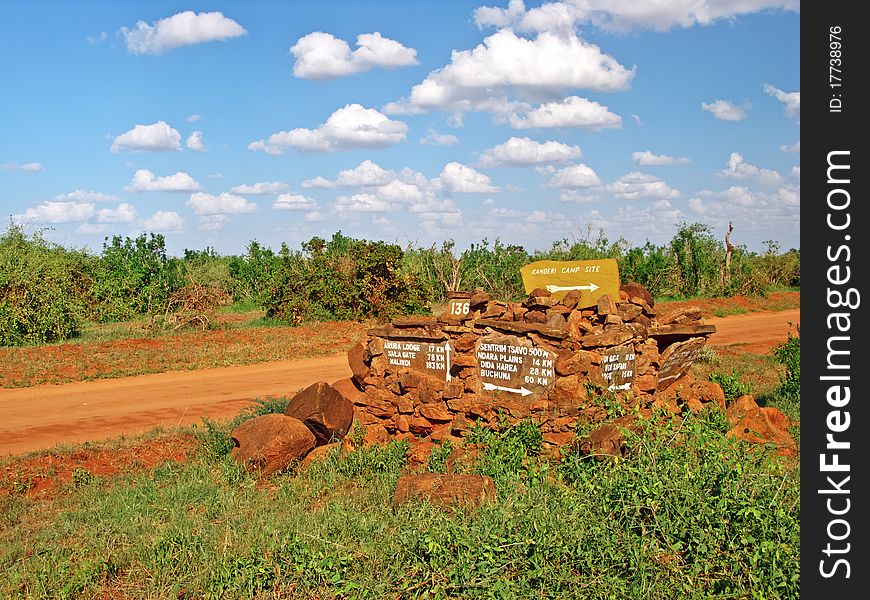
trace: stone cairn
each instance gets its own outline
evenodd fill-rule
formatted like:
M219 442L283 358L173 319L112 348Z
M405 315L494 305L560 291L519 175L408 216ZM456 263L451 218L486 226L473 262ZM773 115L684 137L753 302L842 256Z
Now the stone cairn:
M657 311L651 294L638 283L629 283L620 287L619 297L601 296L593 306L582 308L582 292L575 290L557 298L544 288L534 289L522 303L493 300L486 292L454 293L450 300L463 308L445 315L401 318L367 331L367 339L347 352L353 377L328 384L323 381L303 390L290 400L284 415L267 415L247 421L233 432L236 460L269 474L301 459L303 467L335 447L350 445L347 436L354 422L365 427L365 444L382 443L394 439L410 439L409 462L423 464L435 443L450 440L458 443L476 423L493 428L531 418L541 425L545 451L554 453L572 442L579 451L604 456L622 453L622 430L635 428L637 416L650 416L656 407L677 415L687 410L695 412L713 406L726 411L733 428L727 435L754 442L773 443L781 454L795 455L795 443L785 431L789 421L776 409L759 407L749 395L727 407L719 384L695 380L688 371L716 327L702 323L700 308L691 306ZM605 394L634 413L608 422L608 411L600 399ZM573 439L579 422L603 424L584 440Z

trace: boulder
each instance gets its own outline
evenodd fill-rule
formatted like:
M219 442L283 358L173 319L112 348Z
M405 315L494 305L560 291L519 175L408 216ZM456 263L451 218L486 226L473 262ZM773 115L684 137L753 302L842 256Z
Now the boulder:
M370 373L370 366L366 363L367 355L366 346L361 342L353 346L347 353L348 362L356 382L361 386L365 386L365 381Z
M644 300L647 305L651 307L655 305L653 297L645 287L639 283L635 282L629 282L622 285L620 290L626 292L629 298L638 297Z
M236 447L231 451L235 460L249 470L259 470L262 475L267 476L285 469L294 461L302 458L315 446L316 440L313 434L300 419L280 414L267 414L247 420L238 426L230 435Z
M317 441L317 445L323 445L344 437L348 432L353 422L353 403L342 393L326 382L317 382L296 394L289 402L283 414L301 420L313 433Z
M465 474L448 474L427 473L414 475L404 475L399 478L393 497L393 505L397 506L413 500L427 500L433 503L448 507L472 508L483 504L497 502L497 491L493 480L488 476Z
M324 461L334 452L338 455L342 450L342 443L340 442L333 443L317 447L310 451L300 463L298 467L298 472L304 472L316 463Z

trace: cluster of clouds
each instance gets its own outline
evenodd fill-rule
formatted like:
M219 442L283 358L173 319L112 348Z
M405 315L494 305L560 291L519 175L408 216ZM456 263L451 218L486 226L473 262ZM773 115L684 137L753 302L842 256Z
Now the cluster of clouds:
M479 29L496 28L473 48L453 51L448 63L431 71L402 98L377 108L350 103L336 109L319 125L276 132L247 144L248 150L281 156L290 150L307 153L386 148L406 141L409 128L399 117L434 112L449 114L448 125L461 128L463 113L487 112L495 123L516 130L582 130L595 132L623 128L623 119L604 104L581 95L625 92L630 88L638 67L625 65L578 34L578 28L589 25L612 32L687 28L764 10L799 11L799 0L675 0L665 3L564 0L527 8L522 0L511 0L506 7L479 7L472 17ZM686 216L671 204L683 194L657 175L634 170L606 183L582 158L581 147L554 140L541 141L514 136L481 152L474 167L451 160L433 178L413 169L389 170L368 159L330 179L320 176L302 182L303 189L341 189L329 208L279 180L237 185L213 195L185 171L160 176L145 168L136 170L125 193L164 192L190 194L184 205L197 217L199 229L221 229L229 216L255 212L260 207L245 196L272 196L272 209L298 212L309 222L370 214L374 223L390 227L389 213L404 211L417 216L425 232L442 233L462 222L455 194L498 194L509 189L478 169L533 167L541 177L541 186L557 190L560 201L587 205L608 197L633 202L632 207L618 207L608 221L643 231L655 218L671 224ZM301 36L291 47L293 77L324 81L373 70L419 66L417 50L376 32L358 34L354 45L327 32L317 31ZM726 167L715 175L740 183L718 193L706 189L688 200L688 208L699 215L718 217L733 209L752 211L755 202L762 214L785 218L799 205L799 167L788 177L746 162L741 154L733 151ZM159 211L142 220L134 207L112 194L77 189L29 208L16 219L30 223L82 223L80 231L98 231L112 223L138 223L146 228L163 231L182 230L187 224L177 211ZM119 30L130 54L157 56L184 46L241 38L248 33L242 25L221 13L184 11L163 19ZM162 120L138 125L114 138L109 152L208 152L201 129L190 131L182 145L182 132ZM512 218L524 224L547 223L566 215L539 210L523 211L501 207L491 197L484 202L492 219ZM700 106L718 120L735 122L747 119L751 104L716 98ZM800 122L800 91L787 92L765 82L762 91L781 103L786 116ZM690 164L689 157L635 151L630 157L640 168ZM420 145L452 146L460 143L459 137L429 128ZM0 170L37 172L44 168L38 163L2 163ZM592 209L586 216L589 223L604 222L603 214ZM784 152L800 152L800 142L779 147ZM765 192L750 191L748 184L765 186ZM202 120L196 113L185 120L190 124Z

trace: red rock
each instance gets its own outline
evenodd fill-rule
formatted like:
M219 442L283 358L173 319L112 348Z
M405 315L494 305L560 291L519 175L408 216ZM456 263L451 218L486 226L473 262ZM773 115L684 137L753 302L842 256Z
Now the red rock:
M379 424L374 424L366 427L365 434L363 440L364 446L378 445L387 443L390 439L390 435L384 426Z
M655 302L653 297L645 287L639 283L635 282L629 282L622 285L620 289L626 292L629 298L638 297L644 300L650 307L654 306Z
M546 313L540 310L529 310L523 317L525 322L532 323L538 323L543 324L547 322L547 317Z
M448 474L427 473L415 475L404 475L399 478L393 497L393 505L397 506L413 500L426 500L433 503L449 507L455 507L470 508L497 501L497 491L493 480L487 476L464 474Z
M760 408L752 395L744 395L739 397L730 404L726 411L728 421L731 426L735 425L743 416Z
M366 348L361 342L353 346L347 353L348 363L353 374L353 377L360 386L365 386L365 381L370 372L370 363L366 362L367 355Z
M455 338L451 341L451 345L456 352L460 352L462 353L471 351L475 346L478 336L472 333L465 333Z
M596 352L583 350L579 350L575 352L562 352L555 362L555 369L558 374L563 376L572 375L578 373L587 373L593 365L600 364L602 356Z
M575 308L577 304L580 300L583 294L578 290L569 290L561 300L559 303L570 309Z
M693 396L703 403L713 403L723 411L726 411L726 402L724 392L719 384L709 381L696 381L691 388Z
M454 416L443 403L431 403L427 404L423 404L419 407L421 415L429 421L434 422L448 422L453 420Z
M425 436L430 434L434 428L432 424L426 419L422 417L414 417L409 420L409 431L415 435L420 436Z
M560 314L550 314L547 318L545 323L546 327L554 329L566 329L567 323L565 317Z
M544 443L553 445L557 447L561 447L570 445L574 441L575 431L567 431L565 432L554 432L544 433L542 436Z
M452 449L445 462L446 469L448 473L453 473L457 471L465 471L473 469L483 453L476 445L466 445L456 446Z
M529 293L529 297L548 297L552 295L550 291L543 287L539 287L534 289Z
M609 314L605 316L605 325L623 325L623 319L617 314Z
M231 451L235 460L249 470L259 470L262 475L267 476L287 468L292 462L305 456L315 445L315 437L308 428L298 419L280 414L267 414L244 421L230 435L236 447Z
M472 294L469 300L471 309L479 308L488 303L490 299L490 295L481 288L476 288Z
M409 419L407 415L403 414L400 414L393 418L395 423L397 431L401 433L405 433L409 432Z
M336 442L313 448L301 462L298 467L298 472L304 472L316 463L326 460L334 452L337 456L342 450L342 442Z
M327 383L323 382L318 382L297 393L289 402L285 410L285 415L299 419L311 430L317 440L317 445L323 445L345 436L351 427L353 420L353 404L343 394Z
M655 390L657 383L656 376L652 374L636 375L633 385L638 389L645 392L651 392Z
M418 439L412 440L406 453L407 464L411 467L418 467L427 465L431 456L432 452L436 445L428 439Z
M352 377L341 379L332 383L332 387L341 394L349 401L353 404L356 404L357 400L362 398L364 393Z
M597 302L598 315L605 315L616 314L618 310L616 303L609 294L605 294L600 296Z
M785 417L759 408L744 415L726 434L729 437L736 439L758 444L773 444L777 449L779 454L789 456L797 456L797 448L793 439L785 430L778 427L776 423L782 423Z
M364 395L356 400L355 406L361 406L365 407L367 412L379 418L386 419L391 418L396 412L396 408L391 400L395 398L395 395L387 391L379 389L375 387L368 387Z
M676 323L686 323L701 319L701 309L697 306L679 307L679 306L667 310L658 314L656 320L659 325L666 325Z

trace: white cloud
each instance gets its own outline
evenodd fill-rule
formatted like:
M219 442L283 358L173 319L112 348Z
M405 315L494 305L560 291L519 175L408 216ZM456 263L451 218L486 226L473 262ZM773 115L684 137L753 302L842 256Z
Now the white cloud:
M332 214L315 210L306 213L303 219L307 222L322 222L332 218Z
M184 172L178 172L173 175L162 177L158 177L152 172L146 169L140 169L136 171L130 184L123 189L129 192L162 191L169 192L185 192L197 191L202 188L191 176Z
M449 134L441 134L433 129L429 129L426 136L420 139L420 144L444 145L447 146L457 144L459 140L455 135Z
M191 115L186 118L186 122L196 122L201 120L201 115L197 113Z
M210 214L208 215L203 215L198 218L198 223L197 228L201 230L214 231L222 229L227 220L226 215L224 214Z
M94 223L86 222L80 224L75 231L78 234L104 234L109 232L111 228L109 224L103 223Z
M492 185L489 177L484 174L479 172L472 168L457 162L449 162L443 169L440 175L440 181L445 189L451 192L466 193L492 193L500 191L498 187Z
M407 126L404 122L392 120L375 109L368 109L358 104L349 104L333 112L324 124L315 129L298 128L290 131L283 131L273 134L266 140L259 140L248 145L248 149L281 156L288 148L293 147L298 150L312 152L337 151L354 148L375 148L391 146L404 140L407 132Z
M196 152L205 152L209 149L202 142L202 131L195 131L187 138L186 143L187 148Z
M498 207L491 209L490 214L495 217L502 218L516 218L524 216L526 214L522 211L501 207Z
M159 152L164 151L176 151L181 150L180 140L181 134L162 120L149 125L137 125L132 129L114 138L110 151L116 153L122 150Z
M641 119L639 115L635 114L630 115L635 122L635 124L639 126L643 124Z
M6 163L0 163L0 170L5 171L14 171L37 172L45 170L40 163L34 162L21 164L8 162Z
M562 203L591 204L601 200L600 196L594 193L590 193L587 191L583 191L575 189L564 189L559 192L558 201Z
M340 171L338 178L334 181L334 186L351 188L356 187L364 187L385 185L394 179L395 174L391 171L386 170L370 160L366 159L353 169L344 170Z
M739 121L745 119L747 116L744 109L726 100L719 99L711 103L702 102L701 106L703 110L710 112L716 119L727 121Z
M621 128L622 124L621 117L609 111L607 107L602 105L597 102L576 96L570 96L560 101L545 103L534 109L529 110L522 114L510 114L508 120L511 126L516 129L565 127L580 128L596 131L609 128Z
M101 31L97 36L89 36L91 35L85 37L86 42L90 45L95 45L103 42L108 39L108 35L105 31Z
M93 202L97 203L102 202L107 202L118 201L119 197L116 195L93 191L88 191L81 189L77 189L72 192L65 194L58 195L53 199L60 201L87 202Z
M221 12L199 13L184 11L167 18L161 19L150 25L143 21L138 21L135 28L122 27L121 29L128 51L138 55L147 54L158 55L170 49L214 41L221 41L241 36L248 32L237 22L224 16Z
M301 183L303 188L320 188L325 189L334 188L335 184L331 181L321 176L318 176L312 179L305 180Z
M240 196L228 193L222 193L219 195L198 192L191 195L186 204L194 213L201 216L235 214L248 213L256 210L257 205Z
M496 204L496 200L492 198L486 198L482 203L482 205L487 206L492 206Z
M362 34L357 37L357 49L352 52L347 42L328 33L320 32L313 32L302 37L289 49L296 59L293 69L294 76L309 79L329 79L366 71L378 67L391 68L418 64L416 57L416 50L404 46L399 42L381 36L379 32Z
M711 192L706 190L688 201L689 208L695 213L702 216L705 222L724 231L731 220L735 223L735 230L739 227L743 231L760 233L766 239L775 239L779 231L791 231L800 224L800 187L796 185L784 185L771 193L755 192L741 186L733 186L721 192Z
M800 119L800 92L785 92L766 82L763 86L764 92L780 101L784 106L785 114L790 118Z
M737 152L732 152L729 158L728 167L717 174L721 176L737 179L750 179L766 185L772 186L779 185L783 180L782 176L777 172L772 170L760 168L744 161L743 156Z
M434 110L447 110L455 112L482 110L505 114L516 111L516 106L503 96L508 92L535 97L545 94L556 95L571 87L603 91L618 91L627 89L634 74L634 69L626 69L612 57L601 52L600 48L577 37L573 32L567 35L559 35L543 32L533 40L525 39L505 28L488 37L473 50L453 51L450 64L429 73L424 81L414 86L408 98L397 103L388 104L384 109L389 114L413 113Z
M15 215L14 220L27 223L40 223L53 224L85 221L91 218L95 213L94 203L83 202L46 201L34 207L28 208L23 214Z
M137 219L137 210L131 205L126 203L122 203L113 209L100 209L96 211L96 221L99 223L130 223Z
M286 191L289 187L286 183L279 181L269 181L265 182L257 182L252 185L244 184L230 188L230 192L236 194L248 194L253 195L276 194Z
M800 139L796 143L789 145L784 144L779 146L779 149L784 152L791 153L800 153Z
M184 225L183 220L177 212L171 211L157 211L150 217L142 222L144 229L152 231L177 231L182 229Z
M587 188L597 186L601 184L601 180L592 168L584 164L580 163L556 170L551 168L541 171L552 175L548 185L552 187L567 189Z
M310 211L317 208L316 202L311 198L302 195L290 193L285 193L277 197L273 204L273 208L284 210L306 210Z
M205 177L212 179L220 179L224 178L224 174L217 172L219 173L215 173L209 174Z
M338 196L336 200L335 208L339 213L352 212L350 213L365 212L386 212L390 211L391 207L388 201L370 193L362 193L349 196L345 195Z
M680 197L680 192L668 185L662 180L652 175L636 172L632 172L622 176L613 183L606 186L606 190L615 196L628 200L641 199L671 199Z
M512 137L505 142L485 150L480 159L480 165L484 167L503 166L519 166L545 164L570 160L578 158L583 154L578 146L572 146L554 141L538 142L526 137L520 138Z
M646 151L640 151L632 153L632 158L637 164L647 166L663 166L681 164L688 164L692 161L686 157L675 158L667 155L657 155L648 150Z
M732 19L738 16L766 10L799 10L799 0L673 0L666 2L651 2L643 0L632 0L625 2L614 2L610 0L565 0L561 2L546 2L537 7L526 10L523 0L511 0L506 9L486 6L475 9L474 20L479 27L511 27L523 31L570 31L580 24L590 24L608 31L625 32L636 29L651 29L657 31L667 31L675 27L687 28L696 25L708 25L718 20Z

